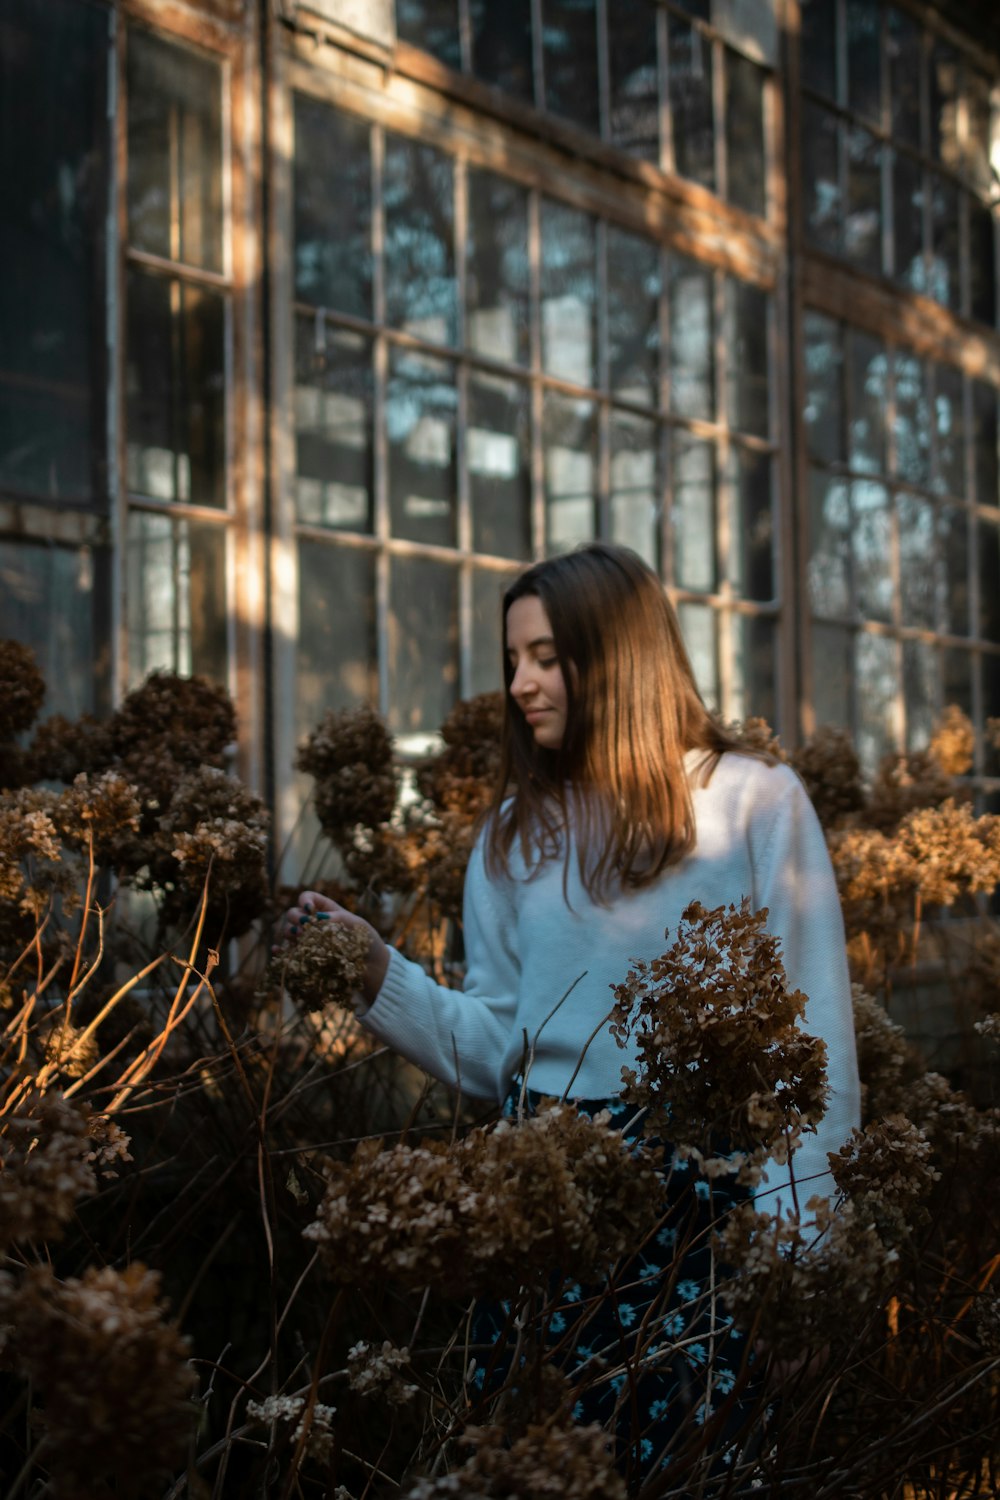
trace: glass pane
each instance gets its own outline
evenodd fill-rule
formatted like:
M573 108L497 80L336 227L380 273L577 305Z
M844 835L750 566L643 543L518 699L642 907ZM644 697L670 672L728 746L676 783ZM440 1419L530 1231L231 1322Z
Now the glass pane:
M503 684L501 632L502 628L502 596L517 573L476 568L472 574L472 638L470 695L499 691Z
M725 344L726 362L727 409L730 423L738 429L762 437L769 436L768 363L768 294L755 286L731 278L726 281L726 301L727 323Z
M763 108L764 69L738 54L727 49L725 55L727 179L728 201L749 213L762 216L766 213Z
M849 127L847 131L848 180L847 211L844 226L844 254L858 267L877 274L882 268L881 166L882 149L875 137L861 127Z
M895 469L898 474L914 483L925 485L930 479L930 413L927 395L926 370L923 361L912 355L897 350L894 357L895 411L893 428L895 444Z
M386 135L384 176L386 317L390 324L433 342L455 343L457 328L457 285L455 272L453 216L453 167L451 159L432 147L394 135Z
M924 253L924 224L925 182L923 170L918 162L901 152L896 152L893 163L894 267L897 280L914 291L923 292L927 290L928 276Z
M911 751L924 750L929 743L933 733L939 707L938 668L937 653L934 647L923 641L908 640L903 642L903 693L906 722L906 748Z
M220 64L142 31L129 29L127 52L128 131L127 205L129 241L134 248L216 271L223 269L222 97Z
M679 415L713 420L715 415L714 372L714 321L713 312L714 278L711 269L675 254L670 261L670 391L672 411Z
M423 557L391 559L388 643L390 677L389 728L395 733L436 732L457 700L459 690L457 609L458 599L458 568Z
M524 188L490 173L470 170L468 177L468 228L466 252L466 341L470 348L492 359L524 364L529 362L529 326L528 194Z
M328 327L323 321L299 317L296 326L296 372L294 397L296 460L295 488L298 520L308 524L370 532L373 524L373 394L371 342L367 339Z
M594 220L587 214L548 199L542 199L542 258L541 283L542 359L545 372L591 386L596 381L596 248Z
M993 185L991 162L992 109L991 104L991 79L967 64L964 73L968 116L967 139L965 145L965 171L973 186L980 192L989 194Z
M820 314L807 310L804 317L806 394L804 413L809 454L823 463L835 463L842 459L844 450L842 385L843 377L843 352L840 326L835 321Z
M998 395L996 388L983 382L972 381L973 458L976 502L981 505L1000 506L1000 474L998 470Z
M852 484L852 547L857 608L868 619L891 621L893 605L892 556L892 531L888 492L883 485L866 480Z
M657 479L657 427L652 421L620 412L611 414L610 515L611 539L636 551L655 571L659 572L659 537L660 497Z
M944 305L959 311L961 300L960 275L960 197L958 187L950 180L931 176L931 254L928 277L928 293Z
M846 9L848 88L848 107L877 125L881 122L880 53L881 7L871 5L870 0L849 0Z
M812 695L817 728L827 726L850 729L852 725L852 685L854 674L854 633L846 629L817 623L812 628Z
M293 198L295 293L296 299L370 320L372 316L372 265L371 232L372 209L370 123L337 110L304 94L294 95L294 161Z
M653 406L659 405L659 300L661 289L659 248L652 242L609 225L607 232L607 310L608 378L612 392L627 399Z
M525 559L531 555L530 419L528 391L520 383L470 373L468 389L467 469L475 551Z
M775 597L774 557L774 530L771 485L771 458L767 455L735 447L731 450L729 471L731 512L729 530L730 538L729 580L736 592L744 598L765 601Z
M982 639L994 643L1000 643L1000 528L992 522L980 521L978 527L979 597L979 634Z
M856 638L856 670L858 722L856 746L863 768L870 773L885 754L896 748L896 701L900 680L896 641L890 638L861 633Z
M227 527L133 510L129 514L126 567L129 685L139 684L152 670L164 670L184 675L199 674L220 685L228 686L226 549Z
M656 6L648 0L632 0L629 5L616 7L609 24L610 130L612 142L633 153L654 162L659 162L659 94L657 64Z
M462 65L459 27L458 0L395 0L396 26L398 38L432 54L449 67L459 71Z
M716 544L715 448L713 444L694 437L681 429L675 429L672 441L672 479L673 581L677 587L713 593L717 585Z
M906 493L897 495L897 508L900 554L900 587L902 624L932 630L937 629L937 610L940 587L939 559L935 543L935 516L933 504L923 499Z
M809 484L809 560L807 566L807 583L811 607L815 614L823 616L844 616L851 612L850 570L852 549L849 492L846 481L818 470L811 470Z
M930 116L930 152L956 172L962 167L958 139L959 62L955 48L942 40L935 40L930 54L930 83L929 94Z
M126 375L127 482L130 492L154 498L221 507L226 503L225 304L220 294L134 269L128 277Z
M802 186L805 231L808 241L818 248L836 254L840 252L842 240L842 197L838 156L838 125L836 115L806 99L803 103Z
M473 73L479 78L529 102L534 99L532 25L532 0L505 0L502 6L491 0L470 0L469 10L471 31Z
M296 660L296 728L299 738L309 732L327 710L350 708L377 700L375 556L370 550L299 538L298 637Z
M106 557L86 547L76 550L50 545L0 540L0 639L14 639L31 648L46 682L43 718L56 712L72 719L94 710L107 691L110 662L103 631L94 616L102 601L109 598Z
M823 94L832 100L836 100L836 60L837 56L836 35L836 0L800 0L801 25L801 61L803 86Z
M1000 718L1000 656L992 653L983 653L981 660L981 668L983 719L992 718ZM1000 775L1000 746L993 743L992 739L987 739L984 746L983 767L985 774L993 776Z
M105 12L67 0L41 6L34 0L4 0L0 65L0 179L4 185L0 249L0 483L17 491L40 493L63 502L105 500L103 476L93 470L106 449L104 233L108 207L108 115L106 95L109 40Z
M948 366L938 365L935 369L935 419L937 482L935 487L942 491L962 498L966 497L965 462L965 430L963 396L963 379L960 371Z
M711 189L715 187L713 103L713 56L711 43L693 26L671 15L668 19L669 32L668 55L668 80L674 164L675 172Z
M772 66L778 65L778 17L774 0L713 0L712 21L727 40L744 52Z
M848 331L848 463L853 468L868 472L882 472L885 467L885 414L888 396L888 360L883 344L878 339L854 330Z
M896 9L890 9L888 13L888 50L892 135L917 149L921 144L920 114L921 76L923 65L923 51L921 29L912 17Z
M713 711L720 708L717 631L717 614L711 608L682 600L677 606L678 619L697 686L706 706Z
M386 395L386 429L388 444L388 482L391 532L395 537L453 547L456 537L456 465L455 442L456 395L451 365L405 351L393 350Z
M596 474L596 426L591 402L574 400L549 394L545 401L543 430L547 544L549 553L558 553L596 536L595 496Z
M996 250L994 213L977 199L967 195L969 218L969 295L971 316L994 328L996 320Z
M942 701L945 706L955 704L970 718L974 718L972 681L973 659L969 651L953 648L945 648L941 653L942 687Z
M777 678L775 644L775 625L772 619L736 615L731 617L733 652L732 663L733 671L729 717L741 719L753 716L763 717L774 728L778 728L777 699Z
M598 74L596 0L543 0L542 11L544 17L542 35L546 109L565 117L596 133L600 132L599 102L600 90Z
M942 505L939 512L937 550L942 560L944 573L944 583L941 593L944 632L965 637L970 633L968 546L969 526L967 512Z

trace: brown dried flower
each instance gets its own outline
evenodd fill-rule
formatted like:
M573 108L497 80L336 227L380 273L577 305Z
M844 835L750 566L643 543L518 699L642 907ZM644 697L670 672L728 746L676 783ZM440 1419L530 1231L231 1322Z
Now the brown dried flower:
M555 1497L559 1500L625 1500L626 1490L623 1478L615 1471L606 1433L597 1425L579 1426L532 1424L511 1443L506 1427L469 1428L462 1439L473 1447L473 1454L459 1469L435 1479L419 1479L406 1493L403 1500L437 1500L454 1495L466 1500L537 1500Z
M906 1079L920 1070L920 1056L916 1049L906 1038L901 1026L890 1019L883 1004L857 983L851 987L859 1071L862 1088L862 1120L874 1119L901 1111Z
M425 760L418 769L417 784L420 791L440 812L452 814L473 821L489 804L499 769L504 706L503 693L492 692L459 702L447 717L440 730L444 745L443 750Z
M835 827L859 811L864 802L860 762L849 737L843 730L824 726L790 756L790 763L801 777L821 823L827 829Z
M109 767L115 758L110 725L89 714L82 714L78 720L70 720L61 715L54 715L42 722L36 729L31 742L29 754L35 780L52 780L70 783L81 773L93 775Z
M137 790L116 771L107 771L91 777L84 773L78 774L70 787L60 794L54 810L54 816L61 838L68 847L85 848L89 837L92 841L97 862L115 864L123 839L139 830L140 805Z
M987 1354L995 1357L1000 1355L1000 1295L991 1291L978 1296L975 1301L973 1312L977 1338Z
M929 752L947 777L964 776L972 767L974 755L975 735L971 720L956 704L946 706L936 725L929 747Z
M34 653L26 646L15 640L0 640L0 741L11 739L29 729L35 720L44 700L46 690L44 680L38 668Z
M0 1249L27 1240L41 1241L58 1238L74 1213L77 1200L96 1191L95 1173L88 1161L89 1143L87 1114L52 1091L27 1102L20 1114L5 1117L0 1132Z
M892 753L883 758L876 772L865 814L866 824L889 833L897 827L902 819L915 810L937 806L953 792L952 778L944 772L938 760L931 750L905 753Z
M338 1004L351 1009L353 997L363 984L370 942L366 928L317 918L309 923L295 942L271 962L268 981L281 985L306 1010L321 1010L325 1005Z
M327 713L299 751L295 766L313 777L316 782L314 796L317 817L327 836L337 843L353 826L375 827L390 820L395 807L398 789L393 763L392 744L384 723L377 713L367 705L354 710Z
M862 1217L874 1226L884 1244L900 1244L909 1238L917 1224L926 1223L929 1217L924 1201L941 1174L931 1165L931 1144L924 1132L902 1115L892 1115L868 1125L863 1131L854 1130L850 1141L830 1157L831 1170L839 1188L850 1200Z
M115 752L125 762L148 755L155 747L180 767L196 768L202 765L222 766L227 749L236 736L236 718L232 703L225 690L198 676L184 677L173 673L156 671L139 687L129 693L110 721L110 731Z

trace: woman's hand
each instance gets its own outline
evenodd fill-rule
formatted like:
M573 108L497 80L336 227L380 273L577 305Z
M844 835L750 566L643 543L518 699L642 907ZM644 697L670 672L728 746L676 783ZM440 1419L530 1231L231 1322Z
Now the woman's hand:
M295 941L306 923L332 921L364 931L369 935L369 946L362 991L368 1004L373 1003L383 983L389 962L389 949L375 929L363 918L349 911L331 899L317 892L305 891L298 896L296 904L286 911L280 927L281 944L274 947L276 954L284 944Z

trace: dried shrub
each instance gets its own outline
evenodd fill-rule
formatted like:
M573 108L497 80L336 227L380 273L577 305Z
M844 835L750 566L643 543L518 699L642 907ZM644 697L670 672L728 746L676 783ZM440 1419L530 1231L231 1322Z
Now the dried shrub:
M884 1244L896 1245L906 1241L917 1227L924 1227L929 1219L926 1199L941 1173L931 1164L932 1146L924 1132L904 1115L891 1115L853 1133L851 1141L830 1157L832 1173L840 1191L848 1198L860 1216L872 1224Z
M74 1214L78 1200L96 1191L96 1177L89 1158L90 1146L87 1114L53 1092L26 1098L18 1109L0 1120L0 1250L25 1241L43 1242L58 1239Z
M45 683L33 653L28 647L14 640L0 640L0 742L10 740L28 730L37 717L46 694Z
M493 692L459 702L440 728L445 747L437 755L427 758L418 769L417 784L422 794L442 813L456 814L465 819L475 819L489 804L499 768L504 705L502 693Z
M349 1008L364 979L370 941L366 929L317 919L309 925L292 946L271 962L270 971L271 982L277 981L305 1010L321 1010L327 1005L339 1005Z
M357 824L371 828L387 822L392 817L398 793L398 784L393 765L392 744L383 721L371 708L366 706L353 710L327 713L299 751L296 762L297 769L314 777L314 800L317 817L326 835L336 843Z
M462 1441L474 1451L462 1466L436 1480L419 1480L406 1491L403 1500L429 1500L458 1495L470 1500L536 1500L557 1496L559 1500L626 1500L625 1483L614 1468L607 1446L607 1436L599 1426L536 1425L511 1442L504 1427L468 1428Z
M848 735L841 730L826 727L820 729L805 744L791 755L790 762L802 779L821 823L827 829L832 829L852 817L865 805L860 762Z

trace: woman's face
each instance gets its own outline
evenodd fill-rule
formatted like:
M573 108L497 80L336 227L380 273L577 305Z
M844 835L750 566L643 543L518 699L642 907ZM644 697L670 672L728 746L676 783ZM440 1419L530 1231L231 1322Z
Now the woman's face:
M506 650L513 674L509 689L511 697L532 729L536 744L552 751L562 745L567 723L567 694L565 680L556 655L550 622L540 599L533 595L525 595L515 600L508 609L505 622Z

